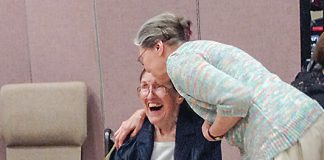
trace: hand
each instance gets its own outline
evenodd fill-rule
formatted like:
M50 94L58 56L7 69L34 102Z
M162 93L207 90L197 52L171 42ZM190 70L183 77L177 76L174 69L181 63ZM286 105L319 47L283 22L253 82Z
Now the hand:
M129 133L132 132L131 137L135 137L138 133L141 128L144 121L145 116L145 112L144 109L139 109L141 110L137 110L128 120L122 122L121 126L119 128L115 133L114 135L116 148L119 149L122 144Z
M209 141L216 141L210 136L209 136L208 132L215 137L218 136L216 137L224 136L231 128L237 124L237 122L241 120L243 118L241 117L227 117L219 115L218 114L215 118L214 122L211 124L210 124L206 121L203 123L202 128L202 132L205 138Z
M209 124L209 122L205 120L202 126L202 131L203 135L205 138L206 139L209 141L216 141L210 137L208 133L209 128L210 130L211 124Z

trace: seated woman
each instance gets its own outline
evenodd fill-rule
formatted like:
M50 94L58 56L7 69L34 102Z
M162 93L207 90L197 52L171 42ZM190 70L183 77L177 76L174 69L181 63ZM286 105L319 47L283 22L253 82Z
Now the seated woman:
M183 98L177 92L173 87L172 83L161 85L157 83L155 77L150 73L143 70L140 77L140 87L137 89L139 97L144 103L144 109L147 117L144 121L143 126L135 138L128 138L122 146L112 154L111 159L115 160L124 159L130 159L134 160L138 159L167 160L179 159L192 160L221 160L221 141L216 141L212 142L205 139L201 131L201 127L204 121L204 120L194 113Z

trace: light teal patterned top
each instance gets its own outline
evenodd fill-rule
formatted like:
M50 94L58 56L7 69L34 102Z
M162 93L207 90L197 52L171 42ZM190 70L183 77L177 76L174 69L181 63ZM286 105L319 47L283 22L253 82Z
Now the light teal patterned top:
M323 110L317 102L283 81L277 76L269 71L260 63L243 51L232 46L210 41L191 41L183 44L167 59L167 71L178 92L185 98L196 113L210 122L214 121L216 114L227 116L239 116L244 117L239 123L226 134L226 138L229 143L237 146L240 148L243 159L271 159L290 146L299 139L307 128L316 121L319 116L323 114Z

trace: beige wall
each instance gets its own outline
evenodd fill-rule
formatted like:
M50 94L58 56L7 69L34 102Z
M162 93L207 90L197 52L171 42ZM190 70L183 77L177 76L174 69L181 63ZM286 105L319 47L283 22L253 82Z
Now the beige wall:
M295 0L277 1L262 0L258 1L252 0L217 1L213 0L193 1L165 0L167 1L135 0L122 1L118 0L81 0L75 1L55 0L0 0L0 84L27 82L45 82L79 80L86 81L89 90L88 121L88 137L83 148L83 160L100 160L103 156L103 129L109 127L116 130L120 123L125 119L141 105L137 99L135 89L138 84L139 71L142 67L136 62L137 48L131 44L138 28L148 18L164 11L171 11L185 16L193 20L193 39L197 39L199 32L202 39L210 39L234 45L239 47L248 52L263 63L271 71L278 74L283 80L290 82L300 67L299 1ZM223 149L225 160L239 159L238 152L225 145ZM0 141L0 159L5 159L3 142Z

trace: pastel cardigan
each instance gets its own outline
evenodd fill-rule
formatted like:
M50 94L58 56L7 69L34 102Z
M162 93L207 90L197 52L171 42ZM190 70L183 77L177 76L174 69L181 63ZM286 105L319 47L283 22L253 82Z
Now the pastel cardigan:
M324 112L319 104L307 96L290 85L284 82L277 76L269 71L260 63L252 57L243 51L232 46L212 41L206 41L200 40L187 42L181 45L167 60L167 71L174 85L180 94L184 97L195 112L203 118L207 120L211 123L214 121L216 114L224 116L235 116L244 117L237 125L227 132L226 137L227 141L231 144L239 147L243 159L271 159L277 155L282 151L293 145L302 135L317 119Z

